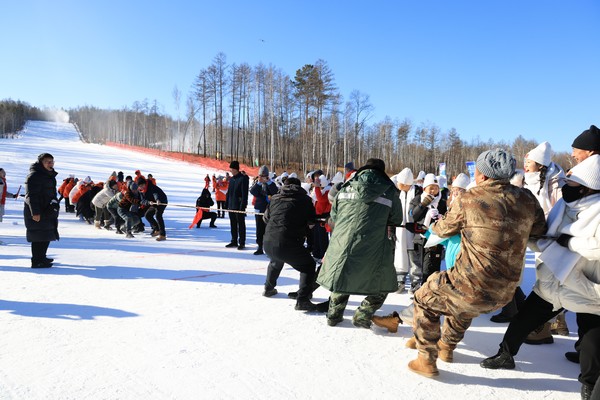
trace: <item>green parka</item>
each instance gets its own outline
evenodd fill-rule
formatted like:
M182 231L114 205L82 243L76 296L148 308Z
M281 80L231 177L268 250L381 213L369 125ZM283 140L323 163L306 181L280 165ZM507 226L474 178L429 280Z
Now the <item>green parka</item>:
M335 224L330 243L323 262L317 281L320 285L334 292L346 294L373 295L397 291L397 279L394 264L394 237L388 234L388 226L399 226L402 222L402 208L398 190L388 176L376 169L367 169L363 166L354 177L343 185L332 205L331 218Z

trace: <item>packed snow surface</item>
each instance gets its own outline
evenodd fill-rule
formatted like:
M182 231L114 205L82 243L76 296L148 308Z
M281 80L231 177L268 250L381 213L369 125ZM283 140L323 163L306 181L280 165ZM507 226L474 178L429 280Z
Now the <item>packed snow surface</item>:
M254 216L246 217L248 236L247 251L224 248L230 239L228 218L217 220L218 229L210 229L206 219L200 229L187 229L196 210L175 205L193 206L204 185L203 176L226 173L204 167L82 142L71 124L30 122L18 139L0 139L0 166L6 169L9 191L16 192L39 153L48 152L55 157L58 185L70 174L104 182L112 171L152 173L170 200L166 211L167 241L157 243L148 231L128 240L112 231L98 230L61 209L59 229L62 240L51 243L48 255L56 260L53 269L30 269L30 246L25 239L22 199L7 199L6 214L0 226L0 311L0 399L262 399L489 399L579 399L578 365L566 361L564 353L572 350L577 335L573 314L568 314L570 337L555 336L555 344L535 346L524 345L516 358L516 370L484 370L478 365L482 358L495 354L507 325L490 323L488 314L478 317L455 352L453 364L438 362L440 377L430 380L408 371L407 364L417 353L403 346L412 333L410 327L403 325L395 335L375 326L369 330L353 327L350 317L363 298L352 295L342 324L328 328L324 315L296 311L286 292L297 290L298 273L286 266L278 283L279 294L272 298L261 297L268 260L266 256L254 256ZM390 294L378 315L386 315L411 303L409 294ZM529 254L522 288L528 293L534 281L533 257ZM328 292L320 287L315 293L314 302L327 300Z

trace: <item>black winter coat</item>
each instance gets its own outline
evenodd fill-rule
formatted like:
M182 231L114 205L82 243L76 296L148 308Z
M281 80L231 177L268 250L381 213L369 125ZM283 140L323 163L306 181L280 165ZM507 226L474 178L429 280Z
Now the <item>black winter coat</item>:
M56 187L58 182L56 180L57 172L53 170L51 171L46 170L41 163L35 162L30 167L30 172L26 179L26 191L24 211L24 220L26 228L26 237L28 242L42 242L59 240L58 225L59 206ZM40 215L40 221L36 222L32 219L33 215Z
M260 212L264 212L266 209L270 201L268 196L274 196L278 191L277 185L272 181L269 180L269 182L261 183L263 182L257 182L251 187L250 192L256 199L254 204L254 208Z
M425 239L418 233L428 230L423 224L427 213L430 207L422 205L421 200L421 195L416 195L411 201L409 207L410 212L415 223L411 224L419 231L413 231L413 233L416 233L412 241L416 244L420 244L424 245ZM437 209L440 216L444 215L447 211L447 205L446 200L441 196L437 206Z
M158 202L164 204L168 204L168 199L166 195L163 190L159 187L155 185L150 181L147 181L146 186L146 191L142 195L145 200L152 202Z
M315 209L310 198L302 187L295 185L284 185L276 195L272 196L271 201L263 217L264 221L267 223L263 241L266 247L268 243L276 243L280 246L286 243L302 243L307 232L307 228L309 224L314 224L316 219Z
M201 196L198 197L196 201L196 207L209 208L213 206L214 202L211 195L209 190L207 189L203 189Z
M249 180L249 176L239 173L229 179L229 185L228 190L226 196L226 201L227 209L245 211L248 203Z

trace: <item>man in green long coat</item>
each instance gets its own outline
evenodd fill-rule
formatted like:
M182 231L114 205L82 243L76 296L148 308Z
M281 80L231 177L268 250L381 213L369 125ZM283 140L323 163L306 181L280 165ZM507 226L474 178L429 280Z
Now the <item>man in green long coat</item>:
M327 315L328 325L334 326L343 320L343 314L350 294L367 295L353 316L353 324L359 327L370 328L372 315L380 308L389 293L397 291L397 281L394 261L395 227L402 224L402 208L398 190L385 173L385 163L379 159L369 159L366 164L357 171L353 178L346 182L338 193L332 206L331 219L335 225L329 246L324 258L317 282L332 292Z

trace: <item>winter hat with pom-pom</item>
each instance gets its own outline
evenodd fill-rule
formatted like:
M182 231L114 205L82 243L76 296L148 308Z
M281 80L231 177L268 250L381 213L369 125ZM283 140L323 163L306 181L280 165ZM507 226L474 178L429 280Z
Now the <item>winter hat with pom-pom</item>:
M551 162L552 152L551 146L549 142L545 141L540 144L528 153L526 154L525 158L534 161L539 164L545 166L549 166Z

